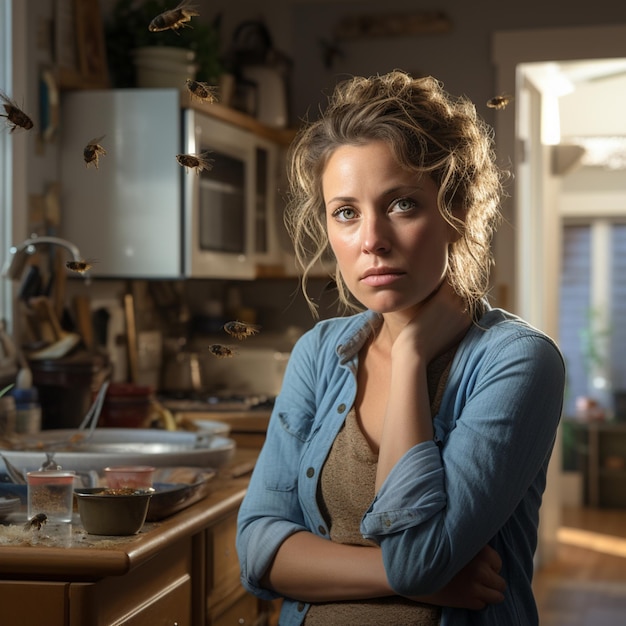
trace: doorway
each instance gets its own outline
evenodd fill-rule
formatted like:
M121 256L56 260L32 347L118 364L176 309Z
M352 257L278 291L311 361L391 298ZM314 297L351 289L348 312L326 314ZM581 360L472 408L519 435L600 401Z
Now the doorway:
M494 254L496 259L495 293L500 305L514 312L552 336L559 338L559 311L558 307L561 229L561 221L555 202L558 179L553 167L555 150L541 138L541 118L546 106L541 88L529 70L530 66L560 65L576 61L584 67L601 60L626 58L626 24L600 27L551 29L502 32L495 33L493 41L493 60L496 67L496 94L515 94L514 105L497 112L495 123L497 151L502 165L512 172L513 178L508 197L503 204L504 221L494 241ZM551 561L556 553L556 537L560 522L560 487L561 449L556 445L549 471L548 484L541 512L537 558L538 565Z

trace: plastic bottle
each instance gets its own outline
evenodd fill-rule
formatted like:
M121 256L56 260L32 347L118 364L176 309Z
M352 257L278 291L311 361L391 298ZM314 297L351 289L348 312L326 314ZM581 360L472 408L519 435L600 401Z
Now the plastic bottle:
M37 388L32 385L32 375L29 369L24 368L18 372L16 385L11 394L15 401L15 432L32 434L40 432L42 420L42 412Z

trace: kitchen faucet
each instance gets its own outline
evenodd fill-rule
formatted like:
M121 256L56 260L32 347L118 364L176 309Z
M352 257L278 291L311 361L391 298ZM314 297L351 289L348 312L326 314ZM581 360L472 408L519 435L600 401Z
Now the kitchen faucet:
M74 261L83 261L78 247L69 241L55 236L38 236L34 234L32 236L16 246L12 246L9 251L12 255L6 262L2 272L2 276L11 280L16 280L20 278L25 267L28 256L34 254L38 245L43 244L54 244L66 248L71 254ZM90 278L85 276L87 280Z

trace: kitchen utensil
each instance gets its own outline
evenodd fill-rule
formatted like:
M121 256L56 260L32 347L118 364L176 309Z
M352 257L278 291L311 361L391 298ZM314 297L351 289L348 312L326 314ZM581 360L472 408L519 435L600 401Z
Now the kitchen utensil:
M52 449L65 448L85 445L92 437L95 431L109 385L109 381L105 380L101 386L93 402L78 428L72 432L68 437L66 432L59 430L55 432L59 433L63 432L65 436L49 441L41 446L47 455ZM55 430L51 431L54 436ZM48 458L47 463L52 459Z
M27 301L31 298L41 295L42 285L41 274L38 266L33 264L29 266L28 270L20 286L18 293L18 298L23 301Z
M23 475L22 471L15 466L6 458L4 454L0 453L0 456L4 462L7 473L13 482L13 483L17 484L26 485L26 480Z
M94 347L94 331L91 312L91 305L89 297L84 295L76 295L73 300L76 323L79 335L80 335L87 350L91 351Z
M78 489L74 491L82 525L89 534L118 536L136 534L144 524L153 490L139 490L129 494L109 494L107 488L98 488Z
M59 465L58 465L54 459L54 452L46 451L46 460L42 464L39 471L50 470L60 470L63 468Z
M138 376L138 356L137 335L135 319L134 299L132 294L124 294L124 307L126 324L127 344L128 355L129 375L130 382L137 384Z

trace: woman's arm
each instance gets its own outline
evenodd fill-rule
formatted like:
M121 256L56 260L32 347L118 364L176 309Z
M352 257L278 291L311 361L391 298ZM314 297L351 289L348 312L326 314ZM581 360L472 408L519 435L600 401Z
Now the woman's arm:
M362 533L381 545L390 583L399 594L428 594L441 587L484 545L499 537L495 547L506 546L510 554L503 556L506 565L531 572L538 519L547 466L561 412L564 382L564 365L561 355L551 340L522 322L503 320L507 316L494 311L493 316L503 318L501 325L486 321L488 329L472 328L472 340L459 348L457 368L451 372L439 415L445 439L441 451L431 440L415 445L394 465L362 523Z
M375 547L348 545L333 542L307 532L299 532L287 538L281 545L262 582L282 595L307 602L315 602L374 598L393 594L387 580L380 549Z
M340 544L316 536L307 532L299 532L287 538L280 547L267 573L262 579L262 584L282 595L306 602L322 602L364 599L395 595L387 580L380 548ZM487 546L447 585L435 594L410 599L437 605L473 609L482 609L488 604L501 602L504 598L505 581L498 575L501 565L501 560L495 551Z

